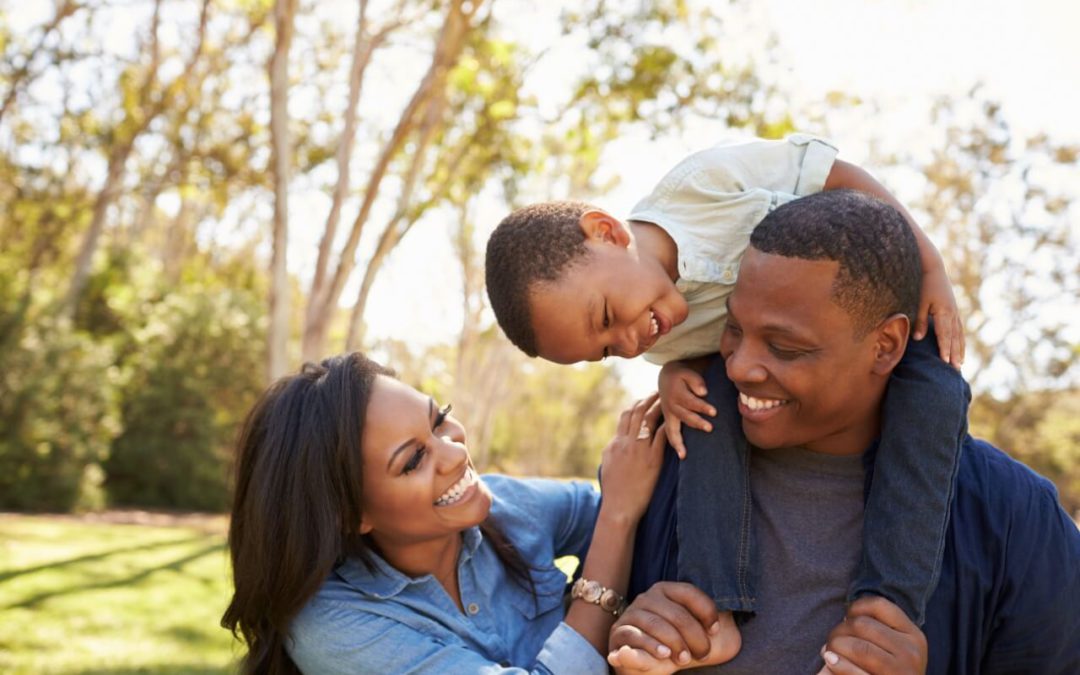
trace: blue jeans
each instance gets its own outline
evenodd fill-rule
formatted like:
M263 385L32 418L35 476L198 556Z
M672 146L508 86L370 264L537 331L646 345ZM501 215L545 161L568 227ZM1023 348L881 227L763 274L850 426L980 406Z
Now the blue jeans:
M906 353L892 375L883 401L882 428L872 470L868 470L862 557L848 595L849 601L869 593L883 596L901 607L920 626L924 621L927 601L937 585L961 445L966 433L970 390L958 372L939 358L933 328L922 341L910 341ZM630 586L631 596L648 588L656 580L677 580L693 583L712 597L720 609L749 613L755 612L758 563L752 539L748 449L736 403L737 391L726 375L723 360L717 356L706 372L707 398L718 411L710 434L683 427L688 458L680 462L669 447L653 499L639 526Z

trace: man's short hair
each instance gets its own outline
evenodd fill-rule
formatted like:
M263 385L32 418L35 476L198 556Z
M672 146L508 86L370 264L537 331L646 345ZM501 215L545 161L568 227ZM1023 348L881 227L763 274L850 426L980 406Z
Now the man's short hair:
M500 222L487 242L485 268L487 293L498 323L511 342L532 358L538 355L537 341L531 318L529 294L537 283L558 281L568 269L585 258L588 252L580 225L581 216L593 207L582 202L559 201L534 204L514 211Z
M752 231L750 244L763 253L808 260L831 260L839 263L839 270L832 289L832 299L853 318L857 338L861 339L886 317L898 313L907 315L913 326L918 307L922 271L917 243L910 227L901 214L889 204L867 194L851 190L829 190L791 201L773 211Z

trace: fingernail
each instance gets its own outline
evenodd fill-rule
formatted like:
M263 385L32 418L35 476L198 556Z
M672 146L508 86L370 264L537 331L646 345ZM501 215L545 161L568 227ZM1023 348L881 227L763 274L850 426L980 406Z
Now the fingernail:
M714 408L710 408L708 414L711 416L715 416L717 413L716 409Z
M709 629L709 633L714 635L720 632L721 628L720 622L718 621L712 624Z
M662 658L666 658L671 655L671 650L665 645L660 645L657 650L657 654Z
M681 664L685 664L689 662L691 658L689 652L684 650L678 654L677 661Z
M838 655L830 651L826 651L824 657L825 661L831 665L835 665L838 663L839 659Z
M711 424L706 423L705 426L704 430L707 432L711 432L713 429Z

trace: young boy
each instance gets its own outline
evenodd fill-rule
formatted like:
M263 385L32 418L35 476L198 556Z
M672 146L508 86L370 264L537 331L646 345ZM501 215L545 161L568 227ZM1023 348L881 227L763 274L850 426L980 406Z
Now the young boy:
M804 134L777 141L756 140L716 146L683 159L632 212L625 223L587 204L560 202L538 204L513 212L495 229L486 249L487 290L499 324L511 341L528 354L559 363L640 355L662 366L659 386L669 439L681 458L686 456L680 424L709 432L713 426L700 415L717 415L707 400L698 357L717 352L726 317L726 305L753 229L770 210L793 199L823 190L848 188L870 193L893 205L908 220L918 241L923 272L919 316L913 331L917 341L930 334L928 315L935 317L940 361L927 341L913 343L892 377L883 409L882 434L864 516L864 553L848 600L870 593L886 596L921 626L927 599L936 586L960 443L966 429L967 390L956 368L963 360L963 338L953 294L939 254L903 208L879 183L859 168L836 159L834 146ZM711 595L721 610L754 612L753 589L746 584L748 486L745 477L746 457L724 458L726 470L720 477L696 474L692 455L679 467L679 511L691 499L698 523L702 512L713 513L712 524L678 533L678 549L703 552L686 559L711 561L708 567L672 572ZM936 417L911 421L912 401L935 401ZM742 396L740 404L754 411L784 403ZM732 522L740 531L730 537L721 530Z

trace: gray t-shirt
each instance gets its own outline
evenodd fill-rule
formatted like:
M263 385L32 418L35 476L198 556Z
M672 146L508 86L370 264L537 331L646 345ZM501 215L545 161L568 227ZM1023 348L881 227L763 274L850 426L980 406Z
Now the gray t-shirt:
M812 675L823 666L819 653L829 632L844 617L846 593L861 554L863 509L864 471L861 456L831 456L800 449L767 450L751 448L752 529L762 565L755 616L740 627L743 647L734 659L713 672L735 673Z

